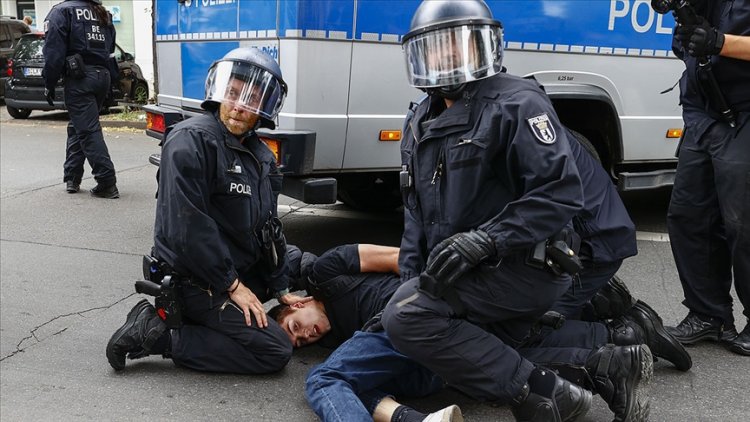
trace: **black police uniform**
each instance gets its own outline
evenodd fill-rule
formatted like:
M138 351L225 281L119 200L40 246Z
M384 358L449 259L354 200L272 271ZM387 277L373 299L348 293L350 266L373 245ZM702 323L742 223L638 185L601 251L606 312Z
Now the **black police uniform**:
M551 308L571 319L576 319L580 317L585 304L612 278L620 267L624 259L637 254L637 245L634 225L611 179L600 163L577 140L579 135L567 131L567 137L583 185L584 207L573 219L574 230L581 236L580 256L583 266L572 287ZM590 319L593 315L584 315L584 319Z
M331 331L320 339L319 345L334 348L353 336L356 331L361 329L369 320L383 309L400 284L399 275L391 273L361 273L358 245L352 244L336 247L326 252L315 260L307 292L324 304L326 313L331 325Z
M54 92L56 84L61 76L65 76L64 99L70 118L67 130L68 134L64 167L64 182L72 181L79 185L83 176L85 159L89 161L95 179L103 188L116 184L115 169L103 136L99 120L99 112L110 89L111 77L110 70L115 44L115 27L111 24L104 26L97 21L91 2L83 0L67 0L54 6L45 19L45 43L43 50L45 61L43 72L45 86L50 92ZM66 70L66 58L80 53L85 66L82 77L76 78Z
M456 233L477 229L485 231L494 240L498 259L475 268L457 281L452 291L465 308L466 316L458 319L456 310L443 298L435 298L418 289L418 278L403 283L386 307L382 322L395 347L441 376L450 384L478 399L507 402L520 392L534 368L533 364L519 355L515 348L524 345L532 326L571 285L571 277L565 274L556 275L548 269L527 265L526 259L533 245L560 232L581 209L583 201L581 182L565 134L549 100L535 82L502 73L467 85L463 97L441 113L442 97L420 103L406 124L402 144L402 164L410 174L405 183L405 225L400 258L402 277L409 278L419 274L430 250L442 240ZM434 118L427 128L424 122Z
M277 371L284 367L291 356L292 346L284 331L275 321L269 320L267 328L259 328L254 317L250 327L246 326L244 314L229 298L227 290L237 277L263 302L288 287L286 253L279 253L281 260L275 269L264 256L263 245L259 231L266 221L276 216L277 199L281 186L281 175L277 170L273 154L252 130L241 140L230 133L219 119L217 111L188 119L176 125L167 138L162 148L155 227L155 255L169 265L183 280L182 294L183 316L187 323L181 329L172 331L172 358L178 364L202 371L256 374Z
M708 104L697 79L697 60L681 50L679 42L675 41L675 53L685 61L686 69L680 81L681 100L685 125L684 136L679 148L678 165L667 220L672 249L685 296L683 303L688 309L704 318L714 318L723 321L725 331L733 328L732 298L730 294L733 272L736 292L744 308L744 314L750 319L750 203L750 62L716 55L711 58L713 70L724 97L737 116L735 129L721 119L716 109ZM706 17L710 24L723 33L750 36L750 1L746 0L707 2Z

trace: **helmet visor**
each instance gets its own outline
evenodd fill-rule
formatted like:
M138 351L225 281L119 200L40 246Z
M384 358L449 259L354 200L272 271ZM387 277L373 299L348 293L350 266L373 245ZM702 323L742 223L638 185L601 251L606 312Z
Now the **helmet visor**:
M281 108L286 94L286 87L272 74L266 70L248 63L236 61L219 61L210 68L206 81L206 100L213 101L235 107L239 107L247 111L272 120Z
M466 25L438 29L417 35L405 41L403 46L406 60L407 76L411 85L418 88L426 88L450 86L485 78L500 72L502 60L502 30L500 26L487 24L475 25Z

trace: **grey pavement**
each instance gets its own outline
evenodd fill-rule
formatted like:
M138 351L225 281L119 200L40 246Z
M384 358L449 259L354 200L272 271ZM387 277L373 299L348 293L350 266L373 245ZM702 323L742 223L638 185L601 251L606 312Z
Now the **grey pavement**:
M118 184L122 197L117 200L94 199L85 191L95 185L90 176L84 179L80 194L66 195L62 181L65 128L64 117L44 116L21 122L10 120L4 109L0 113L0 421L187 420L311 421L316 419L304 401L303 382L308 369L325 358L327 350L313 346L296 351L288 367L278 374L263 376L204 374L176 367L170 361L155 357L127 362L126 370L116 373L109 366L103 353L108 338L123 322L127 312L141 297L133 292L133 282L140 277L141 255L151 248L156 168L146 162L148 155L159 150L156 142L137 131L120 128L106 129L105 136L118 172ZM716 344L708 343L689 348L695 367L688 373L677 372L666 362L657 362L651 387L652 421L750 421L750 396L748 378L750 359L732 354ZM290 242L317 253L339 243L359 241L397 245L402 221L397 212L379 215L351 212L341 205L312 207L283 197L281 211ZM668 243L641 240L639 255L626 261L620 273L635 294L660 312L666 324L674 324L684 316L680 286ZM406 401L424 410L435 410L454 402L461 406L467 421L513 420L506 408L494 408L476 402L450 389L433 397ZM641 231L662 231L667 191L626 196ZM613 417L599 397L584 421L608 421ZM745 325L739 308L736 312L739 330Z

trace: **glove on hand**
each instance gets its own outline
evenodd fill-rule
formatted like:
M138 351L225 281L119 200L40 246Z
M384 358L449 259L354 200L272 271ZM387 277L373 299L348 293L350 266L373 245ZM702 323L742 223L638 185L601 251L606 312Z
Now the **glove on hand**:
M44 96L50 106L54 106L55 93L54 89L51 90L47 88L45 88L44 92Z
M496 249L492 240L486 232L478 230L458 233L442 241L434 247L429 256L426 265L425 274L448 286L452 285L458 278L487 258L496 255Z
M699 18L698 24L689 26L679 25L675 28L675 37L682 45L685 50L693 57L702 57L719 54L723 46L725 38L723 34L714 28L703 18Z

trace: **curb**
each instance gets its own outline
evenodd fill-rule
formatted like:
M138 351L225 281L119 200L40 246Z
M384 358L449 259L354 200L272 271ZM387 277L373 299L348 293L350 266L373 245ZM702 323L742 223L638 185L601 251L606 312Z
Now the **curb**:
M141 122L137 121L114 121L100 120L101 127L106 128L129 128L139 130L146 130L146 121Z

